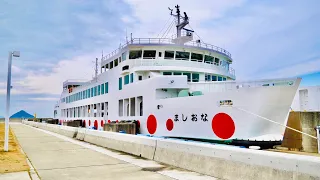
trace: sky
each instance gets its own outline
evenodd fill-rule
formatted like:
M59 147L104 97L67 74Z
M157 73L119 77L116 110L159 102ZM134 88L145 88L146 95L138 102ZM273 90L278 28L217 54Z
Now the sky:
M290 77L303 77L301 85L306 86L320 85L320 23L316 23L320 20L320 1L312 0L303 1L289 0L278 1L274 0L263 1L235 0L164 0L160 1L148 0L97 0L93 1L81 0L64 0L48 1L30 0L26 1L10 0L0 0L0 63L0 117L5 115L6 88L8 51L20 50L21 56L13 59L12 78L11 114L23 109L32 114L37 113L37 117L52 117L54 105L60 97L63 81L70 79L91 79L94 74L94 61L96 57L100 58L102 51L106 54L114 50L125 41L126 34L132 33L134 37L164 37L163 32L170 19L168 7L173 8L178 3L181 7L181 11L186 12L190 18L190 24L187 28L193 29L202 41L221 47L231 52L233 60L231 67L235 69L238 80L245 80Z

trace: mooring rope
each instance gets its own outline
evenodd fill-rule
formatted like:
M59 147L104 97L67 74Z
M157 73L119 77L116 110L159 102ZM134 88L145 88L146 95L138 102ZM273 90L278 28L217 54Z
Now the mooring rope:
M305 135L315 139L318 140L319 140L317 137L313 136L298 130L282 124L271 120L267 118L261 116L249 111L243 109L238 107L232 106L232 107L240 110L255 116L260 118L271 122L277 124L281 126L283 126L287 128L297 132Z

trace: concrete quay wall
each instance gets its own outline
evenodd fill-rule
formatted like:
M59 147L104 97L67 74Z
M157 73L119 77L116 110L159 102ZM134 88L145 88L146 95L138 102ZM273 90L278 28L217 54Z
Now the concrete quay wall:
M281 180L309 180L320 179L320 159L315 157L266 151L246 149L236 147L221 145L214 145L205 143L191 142L176 140L148 137L126 134L112 132L92 130L88 129L63 126L26 121L22 123L53 132L104 147L120 151L142 157L185 169L208 175L218 178L230 180L251 180L255 179L264 180L274 179Z

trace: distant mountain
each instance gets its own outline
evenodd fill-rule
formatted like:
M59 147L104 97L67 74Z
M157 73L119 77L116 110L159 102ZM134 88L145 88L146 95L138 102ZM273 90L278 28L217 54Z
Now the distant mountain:
M10 118L34 118L34 116L28 113L23 110L20 111L12 115Z

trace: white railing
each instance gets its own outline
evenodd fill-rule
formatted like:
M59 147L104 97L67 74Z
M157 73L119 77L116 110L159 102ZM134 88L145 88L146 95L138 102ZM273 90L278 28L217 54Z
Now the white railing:
M189 83L191 92L192 91L199 90L205 92L222 92L230 90L234 90L244 88L250 88L266 86L292 86L296 83L298 78L291 78L287 79L283 79L269 80L249 81L228 81L210 82L199 82L193 83L191 82Z
M217 66L217 65L200 62L198 62L182 60L176 61L178 60L156 60L138 59L134 59L136 60L131 60L129 61L134 61L133 66L170 66L183 67L187 67L200 68L213 70L218 74L227 75L234 78L235 77L235 73L234 69L230 68L229 69L225 66Z
M110 53L102 58L102 60L106 60L112 57L113 56L118 54L121 50L122 49L128 45L133 44L175 44L171 41L174 39L168 38L135 38L125 43L124 45L120 45L119 48ZM231 53L230 53L224 49L210 44L199 42L191 41L184 44L184 45L188 46L199 47L208 49L216 51L224 54L230 58L231 58Z
M63 82L63 86L64 86L68 83L70 82L73 83L81 83L81 84L86 82L89 80L81 79L69 79Z

